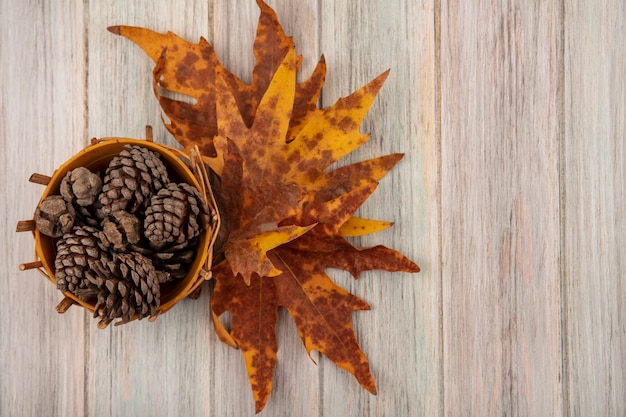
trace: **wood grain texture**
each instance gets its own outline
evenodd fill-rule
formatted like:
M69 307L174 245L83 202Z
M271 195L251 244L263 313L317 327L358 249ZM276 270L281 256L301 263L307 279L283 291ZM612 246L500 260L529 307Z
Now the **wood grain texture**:
M565 3L565 95L564 192L564 282L567 324L566 355L567 389L569 400L567 411L570 416L600 415L605 416L625 416L626 410L626 276L624 271L626 256L626 223L623 216L626 211L626 50L624 46L626 6L622 1L604 2L600 8L596 2L580 0Z
M197 301L185 300L153 323L142 321L119 327L110 326L104 330L98 330L91 319L88 325L87 361L85 365L87 398L85 407L89 416L164 416L183 415L190 416L211 415L215 398L211 390L216 384L213 374L212 346L214 339L209 319L207 291ZM88 20L88 127L89 137L117 136L143 138L146 124L154 126L154 140L171 144L176 142L165 132L161 122L161 114L152 90L152 69L154 65L142 51L128 40L109 33L105 28L117 24L138 25L162 32L171 30L188 40L196 42L200 36L209 36L209 9L206 1L188 0L179 2L125 1L89 1Z
M378 388L378 396L373 396L362 390L349 375L338 370L328 361L321 360L324 393L322 415L372 416L377 415L441 415L439 391L441 382L440 361L439 309L440 305L437 190L437 148L435 136L435 66L434 11L432 2L407 0L380 1L374 0L359 1L339 0L331 2L322 2L320 46L328 64L329 72L322 98L324 106L330 106L340 97L348 95L387 69L392 70L366 118L362 130L373 134L369 142L348 156L342 164L352 163L395 152L405 153L405 157L381 182L379 187L358 212L363 217L395 221L394 227L383 232L364 237L358 242L364 246L383 244L400 251L416 261L423 269L419 274L395 274L373 271L362 274L357 282L348 275L332 271L338 283L369 303L372 310L354 314L353 319L360 345L368 357Z
M399 0L267 0L304 58L300 78L306 78L323 52L329 71L321 102L326 107L391 67L391 73L362 127L373 139L340 163L345 164L396 151L407 154L358 213L364 216L397 222L393 228L356 241L362 245L385 244L407 254L423 267L418 275L367 272L357 281L338 271L329 271L337 283L369 302L373 309L353 315L354 328L378 384L378 397L366 393L352 377L316 352L310 361L287 312L279 311L279 361L274 376L274 392L261 416L401 416L622 416L626 414L626 286L625 278L626 102L625 4L617 0L602 3L586 0L551 2L511 0L507 2ZM153 323L142 321L101 331L83 309L73 307L62 316L54 311L62 296L35 271L18 272L18 264L34 260L33 240L29 232L15 234L16 222L31 217L43 187L26 181L34 171L47 175L96 136L143 137L146 123L155 127L155 140L175 144L162 126L151 82L153 64L136 45L105 30L111 24L139 25L159 31L171 30L192 42L203 36L213 43L222 62L248 82L255 62L251 50L259 11L255 0L0 1L0 195L0 232L4 243L0 247L0 416L252 416L254 405L241 353L217 341L209 321L208 290L197 301L186 300Z
M210 34L209 15L210 6L206 0L185 0L180 2L139 0L131 2L123 1L96 1L89 1L87 38L89 47L88 82L88 108L89 135L98 137L117 136L136 138L145 138L145 126L149 124L153 126L155 139L176 146L175 140L166 131L161 121L161 112L152 87L152 71L155 65L138 47L126 39L108 32L107 27L114 25L142 26L163 33L171 31L192 42L198 42L201 35L208 39Z
M3 73L0 79L0 188L2 221L0 225L2 240L0 255L0 292L3 296L0 308L0 416L52 415L83 415L84 401L84 367L85 349L84 316L80 310L70 311L63 317L53 309L63 296L34 270L19 272L17 265L34 260L34 242L30 232L15 234L15 226L18 220L31 218L44 186L29 183L28 179L33 172L49 175L80 146L85 127L83 113L64 109L82 108L85 97L85 73L83 46L83 8L80 2L64 2L57 7L46 4L0 1L0 61ZM62 17L71 21L71 25L60 27L54 24Z
M529 2L444 1L441 8L442 244L445 414L453 416L513 416L558 415L562 413L561 372L559 234L559 124L558 114L560 10L550 2Z

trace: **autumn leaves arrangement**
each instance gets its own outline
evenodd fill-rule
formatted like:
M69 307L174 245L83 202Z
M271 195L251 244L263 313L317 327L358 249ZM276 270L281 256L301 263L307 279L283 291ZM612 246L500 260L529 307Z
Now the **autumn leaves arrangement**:
M391 226L389 222L359 218L353 214L376 188L380 179L402 158L402 154L393 154L333 169L331 165L366 142L370 135L359 133L359 127L388 73L383 73L363 87L326 109L316 106L327 70L323 56L308 81L296 82L300 62L291 39L285 35L273 10L258 0L261 13L253 49L256 61L251 84L246 84L221 65L211 45L202 38L198 44L188 42L172 33L162 34L136 27L116 26L108 29L134 42L154 61L153 86L155 94L167 119L166 128L182 146L182 158L198 159L207 175L203 176L211 190L221 221L211 246L211 261L198 276L215 281L210 301L217 333L221 340L242 350L258 413L263 409L272 389L272 376L277 358L276 324L278 307L284 307L293 318L307 352L318 351L354 376L365 389L376 394L376 386L366 358L359 346L351 324L353 311L369 309L368 304L335 284L326 273L327 267L348 270L356 279L363 270L420 271L416 264L396 251L382 246L363 248L353 246L347 238L375 232ZM228 310L232 319L228 331L218 318ZM177 99L170 91L193 99Z

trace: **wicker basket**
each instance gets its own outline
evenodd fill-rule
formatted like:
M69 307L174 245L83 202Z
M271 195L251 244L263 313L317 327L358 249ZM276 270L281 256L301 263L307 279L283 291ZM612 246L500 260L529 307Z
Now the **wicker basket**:
M94 171L103 171L112 159L128 144L145 147L159 154L168 170L170 177L177 182L186 182L197 188L206 200L212 220L209 228L199 236L194 259L185 278L161 285L161 302L156 314L150 317L151 321L171 308L180 300L197 292L202 282L211 277L210 271L212 260L212 251L219 228L219 216L207 173L197 149L193 150L187 155L176 149L147 140L123 138L106 138L98 140L92 140L92 144L75 155L59 167L50 178L35 173L30 181L47 184L39 202L51 195L59 194L60 184L67 172L81 166ZM17 231L32 230L35 241L35 261L20 265L21 270L37 268L50 282L56 285L54 264L56 253L56 239L43 235L34 226L34 220L18 222ZM63 313L72 305L77 304L93 312L95 304L80 299L70 292L65 292L65 297L57 307L57 311Z

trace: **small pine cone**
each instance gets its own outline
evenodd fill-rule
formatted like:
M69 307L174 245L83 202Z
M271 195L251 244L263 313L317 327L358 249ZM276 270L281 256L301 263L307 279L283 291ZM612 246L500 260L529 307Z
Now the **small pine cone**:
M60 193L66 201L84 207L92 205L102 190L102 180L99 175L92 172L84 167L79 167L66 173L60 185Z
M113 158L106 171L102 191L98 198L102 206L102 214L107 215L120 210L134 213L145 208L152 195L170 182L166 168L159 155L144 147L132 145L126 145L119 155Z
M139 219L135 216L124 211L116 211L104 219L102 223L103 230L99 235L105 247L111 247L117 251L124 251L128 244L137 244L141 238L141 225Z
M96 272L102 269L103 262L108 262L108 255L97 235L99 230L88 226L78 226L63 235L58 241L56 247L57 251L55 261L55 277L58 289L63 292L69 291L86 301L97 294L97 286L100 282Z
M151 248L158 250L171 246L175 246L198 236L208 227L209 221L208 208L206 202L196 188L189 184L183 183L170 183L167 187L162 189L150 199L150 204L146 210L146 216L144 220L144 233L150 244Z
M76 212L76 218L75 225L85 225L99 228L102 218L99 214L101 205L97 199L102 189L102 180L99 174L93 173L82 166L68 172L60 183L60 193L67 202L71 203Z
M74 225L76 217L76 213L72 205L64 200L62 196L56 195L47 197L43 200L36 210L35 215L35 220L36 226L42 234L55 238L60 237L65 233L70 231Z
M129 322L135 315L139 319L155 314L160 304L160 296L159 275L149 259L138 253L121 253L113 255L113 260L103 263L103 269L97 272L104 278L104 285L100 286L94 311L94 317L100 317L102 324L106 324L119 317L122 323Z

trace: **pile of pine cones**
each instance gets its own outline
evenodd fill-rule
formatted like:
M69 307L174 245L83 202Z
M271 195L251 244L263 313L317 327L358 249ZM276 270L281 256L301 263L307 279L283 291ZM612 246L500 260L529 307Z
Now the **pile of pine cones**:
M49 196L41 202L35 213L35 221L39 232L56 239L55 277L58 289L64 292L68 291L84 301L95 300L94 317L100 317L100 323L105 325L118 318L125 324L135 316L139 319L155 314L160 304L160 284L186 277L189 265L193 259L198 236L209 227L210 217L206 201L195 187L186 183L175 183L170 180L166 167L157 153L140 146L126 145L122 151L112 159L104 173L96 173L82 167L69 171L62 180L59 195Z

